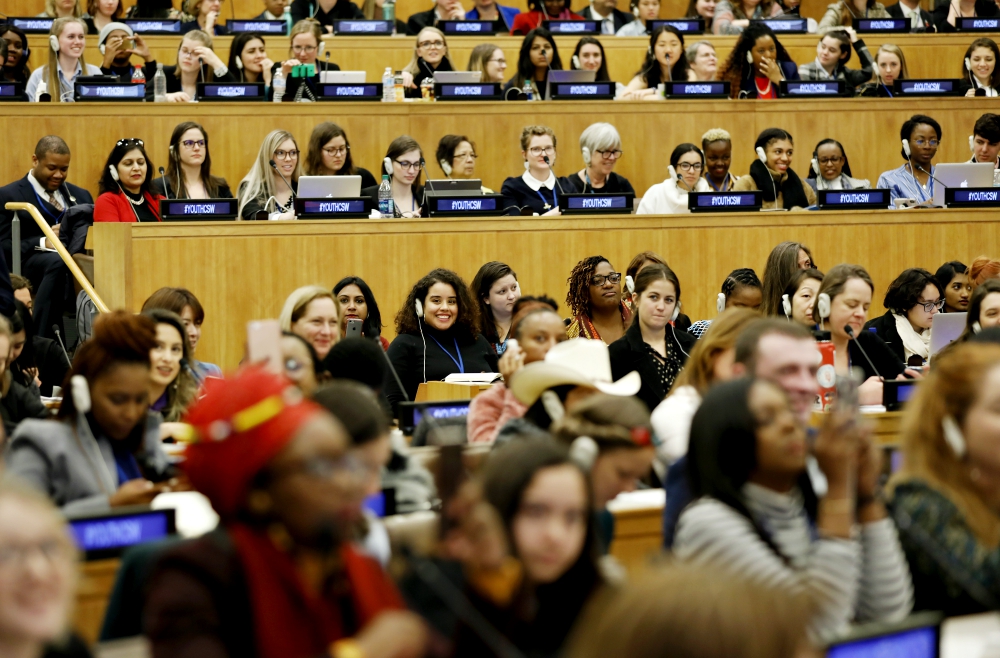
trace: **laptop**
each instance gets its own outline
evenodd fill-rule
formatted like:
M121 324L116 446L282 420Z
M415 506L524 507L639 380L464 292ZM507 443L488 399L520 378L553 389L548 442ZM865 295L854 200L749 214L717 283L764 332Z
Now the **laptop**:
M471 84L481 82L482 71L436 71L433 76L435 83L442 84Z
M825 654L827 658L939 658L939 628L944 615L938 612L925 612L911 615L901 622L893 623L873 623L853 627L845 636L829 645Z
M946 163L936 165L933 172L936 180L934 184L933 205L941 207L945 207L945 191L946 187L975 188L993 187L994 181L994 165L990 163Z
M584 70L550 70L548 73L544 98L551 101L551 90L553 85L557 83L590 83L595 82L597 72Z
M434 180L428 180L425 189L426 193L434 195L435 194L454 196L475 196L482 195L482 183L481 179L436 179Z
M304 176L299 179L297 197L305 199L332 198L344 198L359 197L361 190L361 176Z
M334 84L338 83L345 84L358 84L366 82L366 71L320 71L320 82L324 84Z
M931 329L929 351L932 357L949 344L955 341L963 332L967 323L967 312L957 313L939 313L934 315Z

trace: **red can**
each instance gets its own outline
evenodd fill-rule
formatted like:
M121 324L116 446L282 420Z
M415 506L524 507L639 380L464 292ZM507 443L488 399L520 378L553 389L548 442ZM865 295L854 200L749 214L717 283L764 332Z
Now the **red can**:
M817 372L818 391L820 406L825 411L829 408L835 398L836 386L835 357L835 348L831 340L830 332L817 330L816 335L818 349L821 357L820 366Z

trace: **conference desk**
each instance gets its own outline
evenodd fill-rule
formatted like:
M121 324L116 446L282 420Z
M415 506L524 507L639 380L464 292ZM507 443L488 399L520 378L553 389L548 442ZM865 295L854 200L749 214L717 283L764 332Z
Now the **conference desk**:
M577 138L589 124L610 120L621 134L624 153L615 170L630 180L638 196L665 178L670 151L681 142L698 142L709 128L724 127L734 136L732 172L744 175L755 157L752 144L761 130L779 125L795 138L794 170L805 179L813 146L824 138L837 138L846 148L854 177L868 178L874 186L881 172L901 166L899 127L917 111L935 117L942 125L943 137L935 162L959 162L969 160L968 136L981 113L997 109L996 98L953 98L949 99L860 99L753 101L606 101L382 103L299 103L295 104L203 103L195 105L166 103L108 104L102 103L0 104L0 134L6 135L5 157L0 162L0 185L23 177L31 164L30 156L39 137L52 133L66 137L73 156L68 180L97 194L97 182L114 143L125 136L144 139L153 167L166 166L169 136L178 122L195 119L209 132L213 173L224 177L234 190L253 163L264 135L277 127L290 131L304 151L315 124L332 120L343 126L350 138L353 162L377 175L389 141L402 134L410 134L422 145L430 177L444 177L434 156L439 139L446 134L465 134L476 144L479 157L476 172L486 186L499 191L505 178L524 173L519 141L523 126L542 123L553 128L558 139L559 155L554 164L559 175L568 175L583 168Z
M495 259L508 263L517 273L525 294L547 294L559 301L563 317L569 314L565 306L566 280L573 266L584 257L601 253L621 272L635 253L651 249L666 258L681 279L683 310L695 320L715 317L715 298L723 278L735 267L751 267L762 274L769 250L784 239L808 243L820 268L827 269L840 262L864 263L876 283L870 318L882 313L882 292L905 267L935 268L953 258L969 262L978 254L1000 254L997 214L994 210L889 210L872 212L743 213L669 216L521 217L486 219L380 220L131 224L96 224L93 229L96 289L110 307L138 311L146 297L162 286L185 286L198 296L207 313L197 357L231 370L243 356L246 324L250 320L276 317L287 295L298 286L317 283L329 288L344 275L361 275L372 287L387 325L383 334L393 337L392 320L414 282L436 266L453 269L469 282L482 264Z

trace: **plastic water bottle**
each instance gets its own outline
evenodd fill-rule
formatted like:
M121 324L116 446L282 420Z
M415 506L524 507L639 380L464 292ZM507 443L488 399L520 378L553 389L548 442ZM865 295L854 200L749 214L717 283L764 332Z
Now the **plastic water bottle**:
M144 71L142 66L135 66L132 73L131 80L132 84L145 85L146 81Z
M395 77L391 67L387 67L382 77L383 91L382 102L395 102Z
M166 93L166 80L163 68L163 64L158 62L156 71L153 82L154 90L154 102L166 102L167 98Z
M272 81L273 101L276 102L281 102L286 89L286 82L282 70L278 68L273 77Z
M286 35L290 34L293 23L289 4L284 7L283 15L282 17L286 25L285 34Z
M529 102L535 100L534 95L534 90L530 82L531 81L526 81L522 90L526 97Z
M378 190L379 210L382 218L394 218L394 201L392 195L392 190L388 175L383 174L381 183Z

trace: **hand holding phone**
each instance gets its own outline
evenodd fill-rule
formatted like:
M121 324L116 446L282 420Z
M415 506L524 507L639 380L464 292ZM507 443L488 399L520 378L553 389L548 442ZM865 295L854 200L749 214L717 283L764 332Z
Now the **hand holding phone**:
M356 318L347 319L345 335L346 338L358 338L362 337L362 331L363 321Z
M247 326L247 350L250 363L256 365L262 365L268 370L276 374L283 374L284 370L281 348L281 329L277 319L250 321Z

